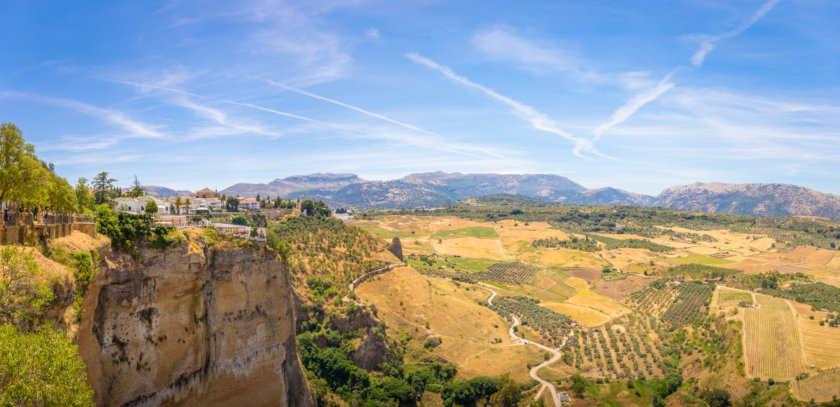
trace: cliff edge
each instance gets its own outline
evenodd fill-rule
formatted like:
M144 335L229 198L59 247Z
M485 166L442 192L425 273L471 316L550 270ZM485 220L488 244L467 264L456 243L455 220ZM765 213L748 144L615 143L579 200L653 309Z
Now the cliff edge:
M271 250L250 241L221 238L211 231L187 230L182 241L162 250L145 247L134 257L121 253L112 253L105 257L103 269L96 275L84 299L85 312L78 331L79 352L87 367L88 382L95 392L97 405L118 406L177 405L200 406L223 405L252 406L311 406L315 404L298 357L295 333L294 306L289 274L279 259Z

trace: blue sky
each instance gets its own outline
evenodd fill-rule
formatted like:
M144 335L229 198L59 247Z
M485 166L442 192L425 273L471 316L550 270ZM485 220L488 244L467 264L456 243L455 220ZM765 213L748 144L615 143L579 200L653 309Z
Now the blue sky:
M40 157L56 164L59 174L72 181L107 170L125 186L136 176L144 183L196 190L206 186L220 189L237 182L265 182L290 175L317 172L352 172L368 179L391 179L414 172L443 171L560 174L591 188L610 186L655 195L668 186L702 181L791 183L840 194L840 2L831 0L647 1L321 1L100 1L2 1L4 34L0 40L0 121L17 123Z

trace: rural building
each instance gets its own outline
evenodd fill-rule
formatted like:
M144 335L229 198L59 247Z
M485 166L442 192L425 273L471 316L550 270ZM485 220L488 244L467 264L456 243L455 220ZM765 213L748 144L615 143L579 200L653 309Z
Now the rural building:
M123 197L115 199L115 208L117 211L136 214L145 213L145 207L150 200L155 202L158 208L158 213L168 213L168 203L167 201L149 196L143 196L145 197L131 198Z
M558 397L560 402L570 402L570 397L567 393L563 392L558 392Z
M260 209L260 202L253 198L238 198L239 202L239 206L238 207L240 210L257 211Z

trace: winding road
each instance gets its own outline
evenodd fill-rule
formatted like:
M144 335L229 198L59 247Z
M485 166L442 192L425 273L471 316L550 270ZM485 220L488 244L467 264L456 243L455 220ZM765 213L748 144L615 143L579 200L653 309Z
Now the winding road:
M551 394L553 400L556 407L561 407L561 403L555 387L553 384L539 377L537 373L539 370L557 361L562 357L562 353L557 350L529 340L519 337L515 332L515 327L521 325L521 322L517 316L512 315L513 323L509 329L510 340L516 345L533 345L551 353L553 356L548 360L532 368L529 372L530 376L543 385L534 398L534 400L538 400L542 395L545 389L548 388ZM492 300L498 295L496 291L491 288L493 287L483 283L477 283L483 288L490 292L491 294L487 301L489 305L492 305ZM564 346L568 337L567 335L560 347Z

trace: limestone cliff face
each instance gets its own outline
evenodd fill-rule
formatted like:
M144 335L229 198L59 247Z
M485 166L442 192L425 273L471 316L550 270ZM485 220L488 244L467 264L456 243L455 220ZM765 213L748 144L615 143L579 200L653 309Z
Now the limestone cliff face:
M95 392L97 405L105 406L187 405L194 406L232 405L241 406L309 406L315 404L298 359L295 335L294 308L289 275L275 255L252 243L236 244L227 240L212 245L202 240L196 232L190 240L165 250L141 249L137 259L116 252L105 259L106 266L95 278L85 298L85 313L78 332L79 351L87 367L88 381Z

